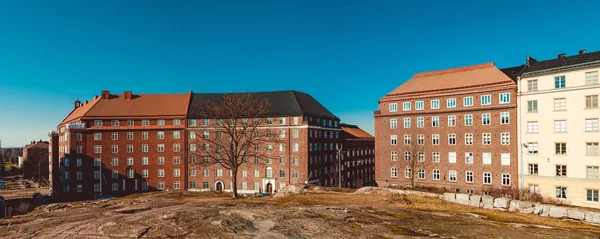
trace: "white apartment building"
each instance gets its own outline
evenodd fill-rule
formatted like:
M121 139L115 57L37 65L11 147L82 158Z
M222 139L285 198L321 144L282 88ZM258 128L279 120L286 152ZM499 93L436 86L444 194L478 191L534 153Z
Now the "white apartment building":
M600 164L599 146L600 138L599 126L600 110L598 102L600 91L598 76L600 69L600 52L587 53L582 49L577 55L569 56L561 54L555 59L537 61L531 57L527 57L527 67L518 81L519 95L518 103L519 119L520 171L524 178L521 186L545 195L568 201L573 205L600 208L599 194L600 188L599 168Z

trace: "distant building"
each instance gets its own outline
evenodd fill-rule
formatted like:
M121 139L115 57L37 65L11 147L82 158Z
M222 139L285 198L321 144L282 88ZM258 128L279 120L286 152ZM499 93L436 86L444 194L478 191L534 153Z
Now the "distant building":
M383 97L379 102L379 110L375 112L376 162L376 181L379 186L403 186L409 184L412 170L419 170L415 180L416 186L435 187L444 188L449 191L468 193L489 193L493 190L506 190L518 187L517 120L517 92L516 77L519 72L519 67L500 70L492 63L484 64L423 73L419 73ZM425 166L411 169L407 163L413 156L424 162ZM411 143L422 148L415 157L410 152Z
M26 178L34 179L43 181L48 180L49 168L49 141L31 141L31 143L27 145L23 148L23 165L21 166L23 171L23 176Z
M526 58L527 68L523 73L519 82L519 110L520 144L524 175L524 187L544 195L569 202L574 205L600 208L600 175L599 177L600 159L599 146L600 138L599 123L600 111L598 98L600 94L600 84L598 84L598 76L600 69L600 52L587 53L584 49L577 54L570 56L562 53L553 59L538 61L531 57Z
M342 158L343 161L342 180L344 187L355 188L366 186L371 186L375 185L375 138L371 135L357 126L348 124L341 124L342 129L341 136L343 146L342 149L345 153Z

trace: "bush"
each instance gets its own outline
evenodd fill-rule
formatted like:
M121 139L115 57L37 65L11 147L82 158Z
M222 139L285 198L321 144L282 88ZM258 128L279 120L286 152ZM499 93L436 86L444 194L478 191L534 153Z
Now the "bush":
M31 208L31 204L27 202L22 202L15 208L15 212L18 214L25 214L29 212Z

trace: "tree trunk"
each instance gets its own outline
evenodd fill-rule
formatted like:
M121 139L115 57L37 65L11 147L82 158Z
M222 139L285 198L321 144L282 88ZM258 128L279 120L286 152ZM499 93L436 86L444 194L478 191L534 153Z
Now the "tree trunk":
M238 167L240 166L235 166L232 168L233 186L233 198L237 198L238 194L237 191L237 175Z

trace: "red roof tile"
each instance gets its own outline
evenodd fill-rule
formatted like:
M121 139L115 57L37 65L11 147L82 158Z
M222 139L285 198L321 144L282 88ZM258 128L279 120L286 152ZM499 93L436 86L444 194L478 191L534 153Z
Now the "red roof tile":
M185 116L187 113L187 108L191 94L146 94L132 95L131 99L125 99L123 94L116 95L112 94L108 99L99 98L99 102L90 110L84 115L87 117L130 117L153 116Z
M75 109L60 123L60 125L78 120L84 115L98 102L100 98L98 98L94 100Z

